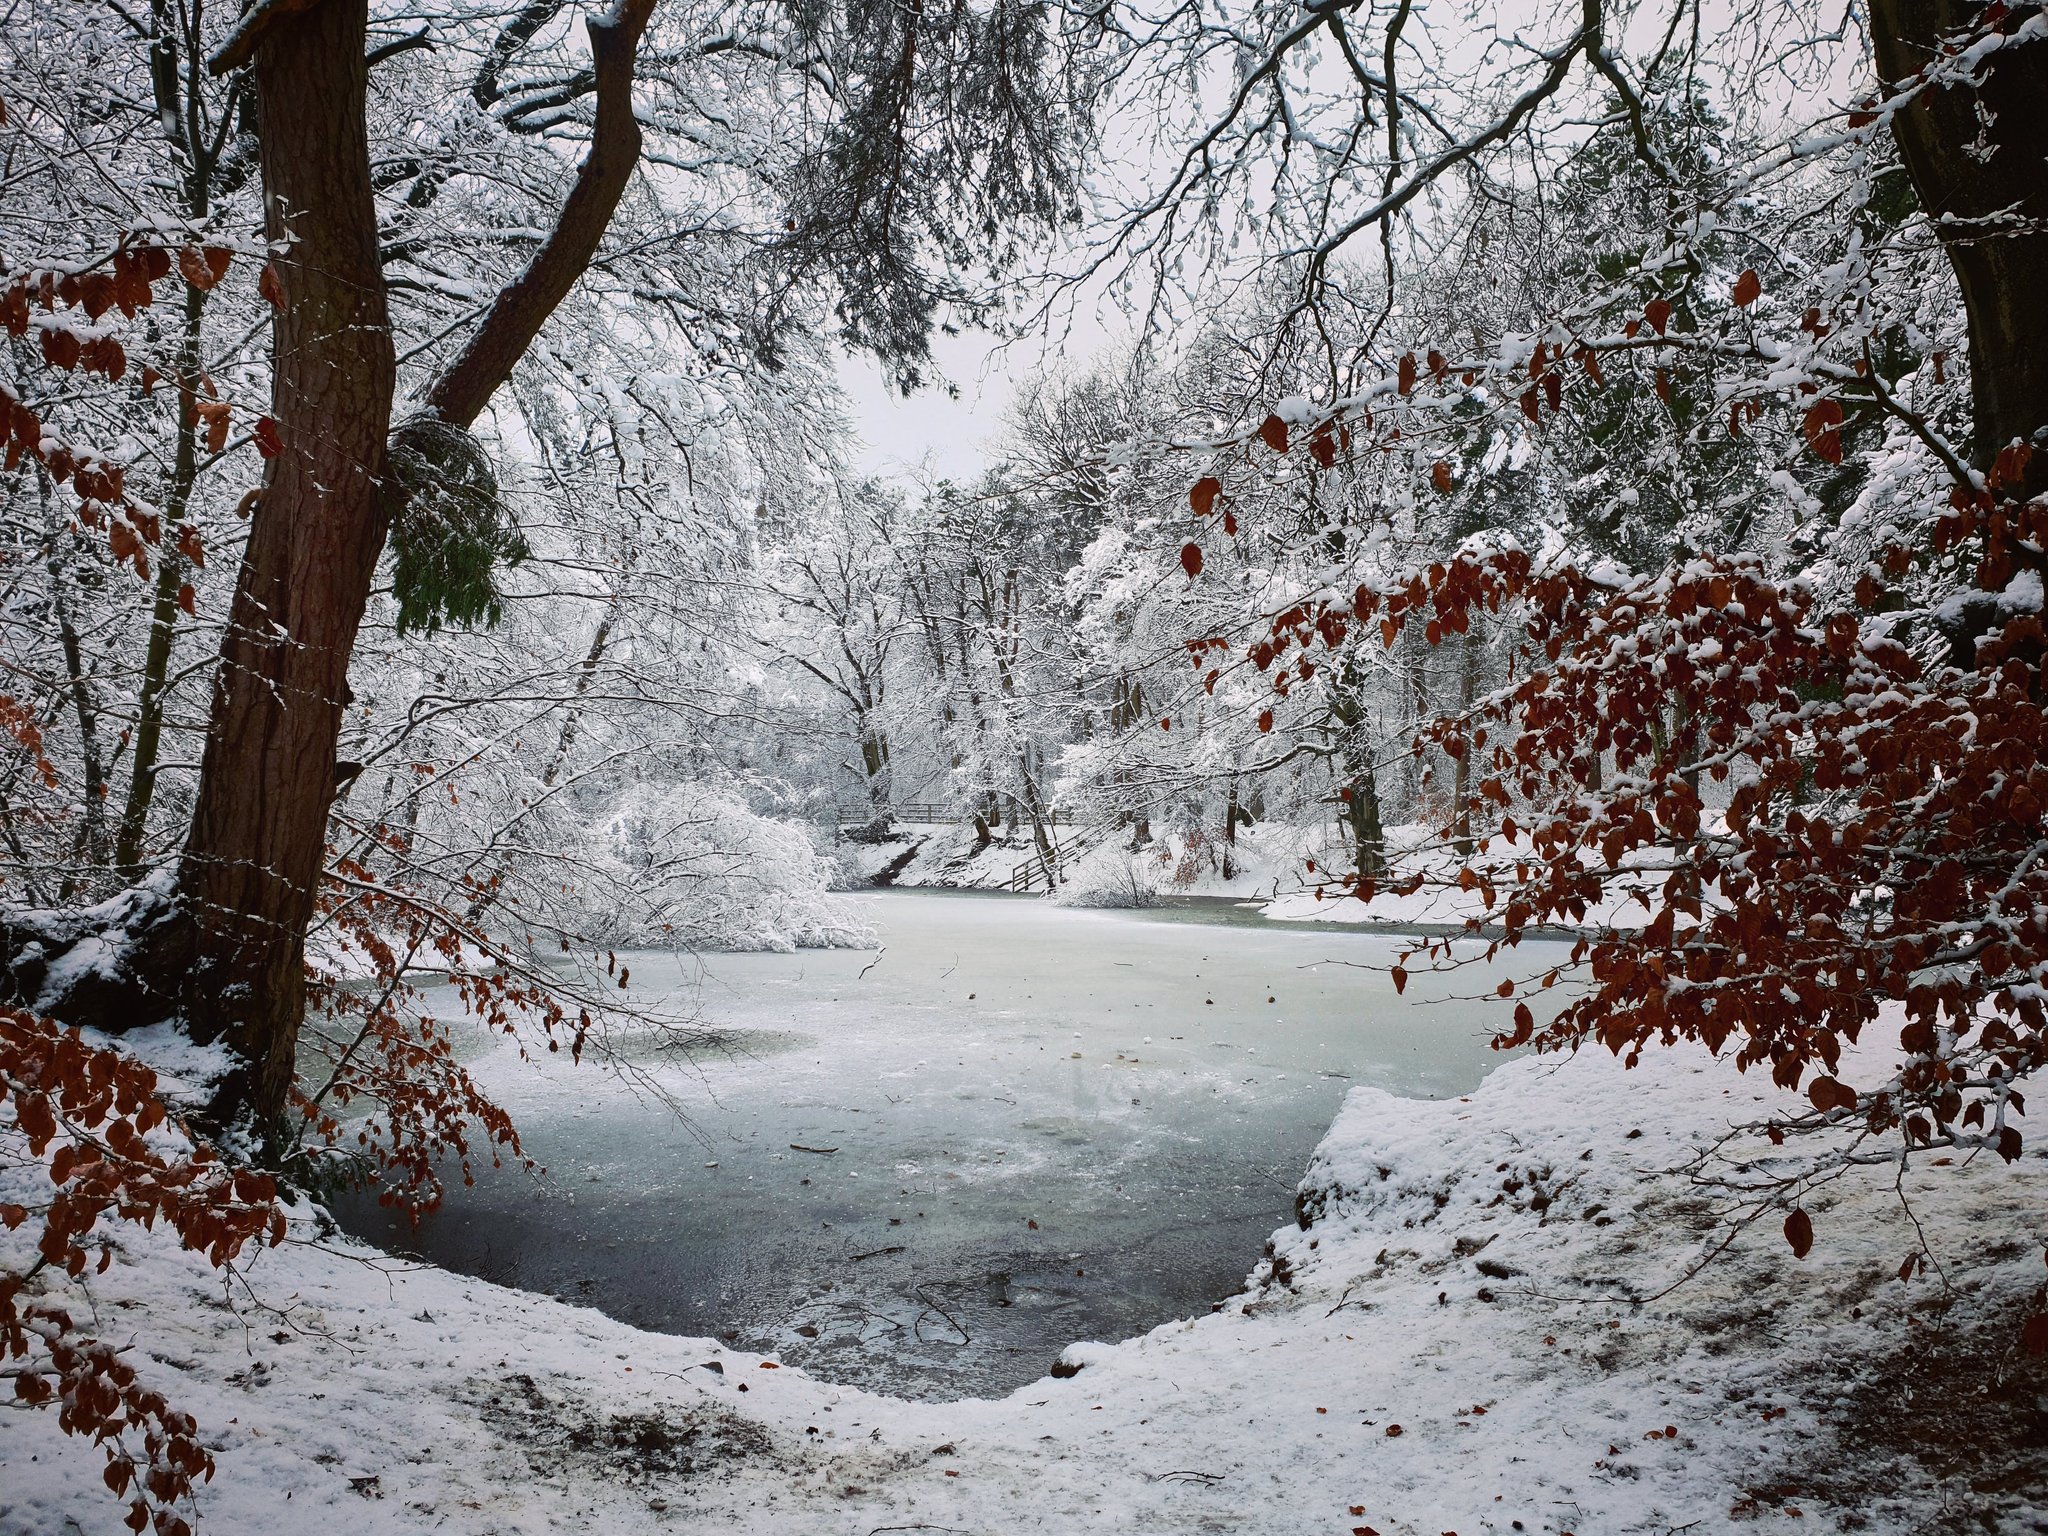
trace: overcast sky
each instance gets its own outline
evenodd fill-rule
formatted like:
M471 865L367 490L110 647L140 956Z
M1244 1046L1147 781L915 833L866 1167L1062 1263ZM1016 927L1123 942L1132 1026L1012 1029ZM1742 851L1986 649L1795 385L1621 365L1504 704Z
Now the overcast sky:
M890 386L869 358L842 354L838 372L858 440L853 460L857 469L881 475L909 475L928 462L933 474L963 483L972 481L988 463L1020 383L1044 372L1080 374L1127 346L1133 323L1107 296L1107 283L1094 283L1035 328L1003 345L984 332L932 336L932 352L938 371L957 393L931 386L906 399Z
M934 336L932 349L939 368L958 393L950 398L942 388L929 387L906 399L892 388L872 361L864 356L843 356L839 371L857 434L855 467L879 475L905 475L928 463L931 473L965 483L974 479L987 460L987 442L1001 431L1004 413L1014 393L1013 378L1037 365L1040 350L1027 340L995 353L990 337L970 334L956 337Z

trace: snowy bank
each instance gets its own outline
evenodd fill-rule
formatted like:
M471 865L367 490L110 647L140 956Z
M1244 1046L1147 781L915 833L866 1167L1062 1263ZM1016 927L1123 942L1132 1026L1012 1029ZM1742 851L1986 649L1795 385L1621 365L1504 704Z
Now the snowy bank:
M1144 845L1132 849L1128 827L1110 831L1087 824L1058 826L1063 880L1081 894L1080 905L1131 905L1131 901L1099 902L1087 900L1087 892L1128 893L1135 885L1159 895L1222 895L1255 898L1302 890L1306 861L1328 864L1335 834L1327 823L1297 824L1270 822L1243 829L1235 842L1158 830ZM953 823L905 821L880 844L842 840L836 848L845 887L880 885L966 889L1006 889L1020 869L1030 867L1039 894L1046 888L1037 874L1039 855L1028 829L1010 830L979 846L973 829Z
M2048 1157L1915 1169L1903 1185L1944 1270L1898 1280L1900 1257L1919 1246L1887 1170L1868 1170L1807 1197L1818 1240L1801 1262L1766 1216L1696 1279L1660 1296L1720 1233L1717 1200L1682 1172L1695 1150L1779 1095L1692 1050L1654 1052L1632 1073L1603 1058L1510 1061L1465 1099L1421 1103L1354 1088L1300 1186L1306 1228L1279 1231L1244 1292L1212 1315L1166 1324L1139 1340L1068 1348L1061 1370L996 1403L910 1404L843 1389L708 1341L640 1333L589 1310L396 1261L299 1221L288 1246L259 1256L228 1283L155 1237L125 1232L126 1260L91 1285L101 1330L137 1342L142 1373L198 1418L221 1469L202 1502L203 1530L236 1536L345 1522L350 1531L872 1533L880 1530L1339 1533L1367 1529L1391 1536L1533 1532L2048 1530L2043 1363L2014 1354L2020 1310L2043 1276ZM98 1453L60 1435L52 1413L12 1408L0 1423L0 1533L115 1530L120 1510L100 1486Z

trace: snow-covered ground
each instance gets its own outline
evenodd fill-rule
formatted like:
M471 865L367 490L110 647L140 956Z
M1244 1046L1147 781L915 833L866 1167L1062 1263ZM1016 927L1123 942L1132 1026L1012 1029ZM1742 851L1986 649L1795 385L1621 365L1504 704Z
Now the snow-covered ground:
M1419 823L1386 828L1392 885L1421 872L1425 883L1409 894L1382 888L1369 903L1340 893L1329 881L1342 878L1352 856L1340 831L1328 822L1297 824L1268 821L1243 830L1228 848L1212 838L1193 842L1166 832L1135 852L1122 835L1110 837L1062 863L1066 884L1054 899L1074 905L1125 905L1178 896L1232 897L1261 903L1263 915L1279 921L1358 924L1438 933L1498 915L1506 900L1500 892L1489 909L1480 890L1461 889L1455 878L1466 861ZM885 885L1005 888L1019 867L1036 861L1030 838L1022 834L975 850L971 832L953 824L905 824L893 840L876 846L844 842L836 850L847 884L859 886L885 873ZM1643 921L1648 909L1618 882L1598 908L1588 913L1587 926L1626 926ZM1496 859L1510 858L1512 845L1496 838L1490 851ZM1658 875L1644 878L1653 890L1663 879Z
M1666 1292L1719 1234L1717 1198L1682 1172L1695 1149L1765 1106L1774 1091L1689 1049L1653 1053L1632 1073L1603 1058L1510 1061L1466 1098L1427 1103L1354 1088L1302 1182L1307 1229L1284 1228L1239 1298L1124 1344L1077 1344L1064 1357L1077 1374L1031 1383L1004 1400L917 1405L846 1390L709 1341L642 1333L587 1310L392 1260L299 1221L287 1246L257 1257L228 1282L156 1237L125 1233L125 1260L91 1286L100 1329L126 1341L145 1377L198 1417L221 1467L202 1504L203 1531L492 1532L719 1530L867 1535L883 1531L1397 1533L2048 1530L2048 1377L2014 1345L2048 1242L2048 1156L1915 1169L1903 1183L1940 1269L1899 1281L1899 1260L1919 1244L1889 1170L1869 1170L1808 1197L1817 1242L1797 1261L1767 1216L1692 1281ZM61 1437L52 1413L15 1407L0 1418L0 1531L25 1535L118 1528L92 1447Z
M1134 885L1153 895L1213 895L1260 899L1305 889L1307 860L1326 866L1339 837L1330 823L1299 825L1272 821L1242 830L1232 845L1213 838L1190 839L1161 829L1145 847L1132 851L1125 831L1094 841L1094 827L1064 824L1058 829L1062 846L1079 837L1087 847L1062 862L1064 877L1077 892L1128 893ZM1018 868L1038 862L1033 841L1027 829L977 848L972 830L955 823L904 822L890 841L878 845L841 841L834 849L849 885L864 885L883 873L885 885L1007 889Z

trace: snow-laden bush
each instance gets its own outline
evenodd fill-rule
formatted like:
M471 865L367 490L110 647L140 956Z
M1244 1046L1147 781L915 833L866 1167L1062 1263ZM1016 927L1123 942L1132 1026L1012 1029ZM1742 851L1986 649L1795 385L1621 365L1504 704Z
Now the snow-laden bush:
M618 945L672 944L715 949L788 951L801 947L857 947L871 942L872 934L831 890L839 874L835 861L815 849L807 827L761 815L730 794L700 785L641 783L620 791L589 833L584 931L597 941Z
M1154 879L1156 861L1118 849L1084 859L1071 869L1069 878L1053 895L1055 905L1083 908L1147 908L1157 904L1159 894Z

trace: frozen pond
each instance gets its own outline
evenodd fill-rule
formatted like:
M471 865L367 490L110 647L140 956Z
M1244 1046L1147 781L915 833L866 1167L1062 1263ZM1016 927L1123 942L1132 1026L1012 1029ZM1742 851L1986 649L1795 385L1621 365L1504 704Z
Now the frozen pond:
M487 1057L478 1075L510 1107L547 1179L484 1174L413 1235L360 1201L344 1213L350 1227L459 1271L580 1301L652 1330L719 1336L836 1380L923 1398L1000 1394L1041 1376L1067 1342L1128 1337L1235 1292L1273 1229L1291 1219L1294 1186L1348 1086L1357 1081L1430 1098L1468 1092L1499 1059L1485 1044L1503 1009L1446 995L1484 992L1495 976L1413 977L1399 998L1385 973L1402 941L1381 935L1262 923L1226 906L1098 913L1003 896L905 891L853 897L879 934L882 950L626 957L636 995L674 994L702 1021L732 1031L730 1050L691 1063L646 1063L688 1109L688 1123L595 1068ZM1518 972L1546 964L1550 946L1523 946Z

